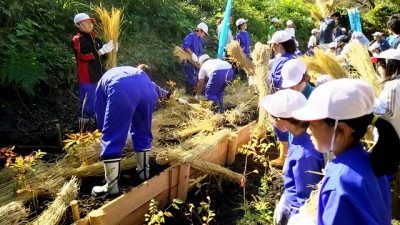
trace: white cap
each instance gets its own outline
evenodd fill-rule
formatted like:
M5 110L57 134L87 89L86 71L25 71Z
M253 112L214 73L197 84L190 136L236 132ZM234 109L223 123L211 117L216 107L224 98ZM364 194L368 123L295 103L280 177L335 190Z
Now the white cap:
M264 97L260 104L262 108L263 108L270 114L275 117L282 118L292 118L292 112L299 109L303 107L307 104L307 100L304 95L300 92L289 89L285 89L279 91L272 95L268 95Z
M286 33L288 32L284 31L280 30L282 31L278 31L274 33L270 41L268 41L268 44L277 43L282 43L287 41L291 39L291 37Z
M346 28L341 28L342 31L345 32L347 31Z
M314 121L329 118L337 120L344 120L356 118L372 113L375 97L372 87L366 82L359 79L354 79L342 78L344 79L339 79L328 82L318 87L311 93L306 106L292 113L293 117L299 120L306 121Z
M371 51L372 51L380 47L379 43L375 42L369 47L370 52Z
M273 17L272 22L279 22L278 18L274 18Z
M202 22L197 25L197 29L201 29L202 30L208 35L208 27L206 23Z
M329 81L332 81L333 79L330 75L324 74L322 75L320 75L316 80L316 85L317 87Z
M245 18L241 18L236 21L236 26L238 26L242 25L242 24L247 22L249 20L243 19Z
M204 61L211 58L210 57L208 54L204 54L200 56L199 59L199 63L202 64L203 64Z
M332 42L328 44L328 47L331 48L336 48L337 47L337 43L336 42Z
M320 33L320 30L316 29L312 29L311 34Z
M389 49L385 51L384 51L379 54L379 56L373 57L371 59L372 62L376 63L378 60L379 59L390 59L399 60L400 62L400 51L396 49Z
M254 49L257 49L262 47L262 43L260 42L256 42L256 45L255 43Z
M293 21L292 20L288 20L286 24L288 25L292 25L293 23Z
M95 19L90 17L88 14L84 13L80 13L76 15L75 14L74 21L75 24L85 20L91 20L93 24L95 21Z
M298 59L294 59L287 61L283 66L281 71L282 81L282 88L289 88L294 86L300 83L301 79L302 80L307 68L304 62Z
M382 33L380 32L376 32L371 35L373 36L382 36Z

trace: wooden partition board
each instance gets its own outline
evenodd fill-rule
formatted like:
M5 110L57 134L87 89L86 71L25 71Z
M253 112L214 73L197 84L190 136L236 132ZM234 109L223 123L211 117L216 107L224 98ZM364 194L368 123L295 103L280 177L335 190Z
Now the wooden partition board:
M187 192L193 187L194 183L188 180L205 177L203 173L187 165L182 165L174 165L152 178L131 190L130 192L122 195L99 208L105 212L104 216L105 224L110 225L130 225L143 224L144 220L144 216L148 211L151 199L155 199L159 204L160 209L165 207L175 198L186 200ZM213 149L203 155L202 159L225 166L229 144L228 136L226 137ZM257 122L253 122L239 129L236 133L238 136L237 145L238 149L242 144L247 144L250 139L250 132ZM78 225L97 225L89 223L89 218L87 217L75 223Z

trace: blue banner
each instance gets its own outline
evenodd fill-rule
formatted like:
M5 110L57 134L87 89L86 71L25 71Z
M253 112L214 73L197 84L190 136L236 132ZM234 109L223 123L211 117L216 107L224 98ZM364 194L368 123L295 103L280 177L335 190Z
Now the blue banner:
M232 0L228 0L226 7L222 24L220 37L219 42L218 53L217 57L218 59L222 59L224 55L224 50L228 33L229 27L229 22L231 13L232 5Z

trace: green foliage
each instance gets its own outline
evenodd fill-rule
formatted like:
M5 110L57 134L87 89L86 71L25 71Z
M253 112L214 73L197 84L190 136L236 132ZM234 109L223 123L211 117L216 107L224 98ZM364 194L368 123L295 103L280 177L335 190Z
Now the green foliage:
M386 24L389 16L398 13L400 13L400 10L398 6L399 2L396 4L395 2L389 1L382 1L382 2L376 5L374 9L370 10L364 14L361 14L362 25L363 27L364 33L371 34L376 31L386 32L387 30L387 26Z

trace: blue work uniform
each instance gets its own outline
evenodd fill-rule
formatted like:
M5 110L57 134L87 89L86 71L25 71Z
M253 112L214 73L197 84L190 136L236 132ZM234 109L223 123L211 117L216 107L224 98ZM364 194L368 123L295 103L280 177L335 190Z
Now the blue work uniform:
M201 56L203 52L203 40L199 37L198 37L196 32L189 33L191 34L186 35L183 41L182 48L184 50L189 48L197 57ZM189 86L194 87L197 85L197 76L198 70L193 64L188 61L184 61L183 64L185 73L187 77L187 80L189 84Z
M214 106L216 107L216 111L220 113L224 113L224 102L223 104L224 91L227 86L227 82L232 80L233 76L233 70L231 64L225 61L218 59L210 59L203 63L202 67L200 68L199 75L199 79L205 79L206 75L208 77L208 81L205 88L205 95L207 99L212 101Z
M379 50L382 52L387 50L391 48L391 47L388 41L384 39L380 39L382 40L379 40L378 45L379 43Z
M363 149L361 144L358 146L350 149L340 154L327 165L326 172L321 188L319 196L318 209L318 225L325 225L366 224L371 225L391 225L391 192L389 183L385 176L377 177L372 170L370 162L369 153Z
M293 215L298 213L298 209L302 206L309 197L311 192L313 189L310 185L315 185L319 183L323 176L308 171L321 172L324 167L324 159L323 154L317 151L311 141L310 136L307 132L304 132L298 136L293 138L288 149L288 153L284 168L284 181L285 209L283 213L289 218Z
M282 80L281 71L284 64L288 61L292 59L293 59L293 55L289 53L286 53L277 58L275 58L271 67L270 73L268 77L268 82L271 87L272 93L274 93L279 90L281 89L282 84ZM274 126L273 125L274 134L275 132L278 141L284 141L282 142L288 141L288 132L282 132Z
M157 99L157 94L155 86L146 73L133 67L116 67L107 71L99 81L96 91L95 109L98 128L103 133L102 140L103 149L100 156L102 160L109 159L120 158L127 139L127 134L130 128L133 145L135 152L139 152L143 150L151 148L151 143L153 138L151 130L152 113L155 107Z
M236 34L236 39L239 43L241 48L244 52L248 59L249 58L250 60L250 50L251 42L249 33L246 31L238 31L237 36Z

